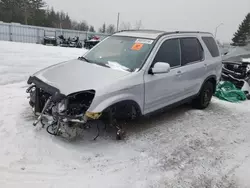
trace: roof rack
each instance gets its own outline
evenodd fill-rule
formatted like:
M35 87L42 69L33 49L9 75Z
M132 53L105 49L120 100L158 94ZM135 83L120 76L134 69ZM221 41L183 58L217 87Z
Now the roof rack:
M130 30L120 30L114 33L126 32L135 31L141 32L139 31L146 32L161 32L165 34L181 33L198 33L209 34L213 34L209 32L197 31L168 31L170 32L166 31L159 30L147 29L143 29L135 30L137 29L134 29Z
M210 32L196 31L175 31L175 33L199 33L212 34ZM168 33L169 33L169 32L168 31ZM170 31L170 33L171 33L171 32Z
M193 34L197 33L213 35L212 33L200 31L165 31L149 29L143 29L139 30L121 30L114 33L113 35L124 32L129 32L127 33L131 32L131 35L134 31L136 34L136 32L143 34L147 34L148 31L148 34L153 34L155 35L155 39L158 39L166 35L179 34L185 34L192 33L190 34L194 33Z
M163 33L167 31L158 30L150 29L131 29L129 30L121 30L114 32L117 33L124 32L128 32L133 31L131 32L136 31L141 32L139 31L146 32L162 32Z

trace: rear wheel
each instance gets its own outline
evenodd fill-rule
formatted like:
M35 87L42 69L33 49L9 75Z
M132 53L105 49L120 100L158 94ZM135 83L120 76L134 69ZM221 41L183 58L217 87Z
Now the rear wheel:
M211 101L214 91L213 92L214 88L213 83L209 81L207 81L203 86L200 93L198 97L192 101L192 106L195 108L200 109L204 109L208 107Z

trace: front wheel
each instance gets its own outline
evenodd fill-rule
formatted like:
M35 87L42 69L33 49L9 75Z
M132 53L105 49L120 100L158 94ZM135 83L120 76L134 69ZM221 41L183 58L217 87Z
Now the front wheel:
M208 107L210 103L214 92L213 89L214 91L213 83L212 83L209 81L207 81L203 86L200 92L200 93L197 98L192 101L192 106L195 108L200 109L204 109Z

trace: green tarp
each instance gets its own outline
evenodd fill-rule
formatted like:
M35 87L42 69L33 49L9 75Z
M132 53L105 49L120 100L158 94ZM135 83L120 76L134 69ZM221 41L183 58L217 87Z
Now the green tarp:
M219 99L224 100L231 102L236 102L243 101L247 99L246 94L241 90L237 88L236 87L234 84L228 81L223 81L225 82L219 82L219 83L216 88L216 91L214 95L219 98Z

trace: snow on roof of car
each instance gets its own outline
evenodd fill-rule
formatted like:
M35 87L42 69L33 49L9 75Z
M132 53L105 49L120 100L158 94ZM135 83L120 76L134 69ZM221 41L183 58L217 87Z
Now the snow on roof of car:
M168 31L154 30L127 30L123 31L120 31L114 34L116 36L123 36L136 37L140 38L157 39L160 35L167 34L178 34L183 33L188 34L193 34L198 33L207 34L211 35L212 34L208 32L192 31L172 31L166 32Z

